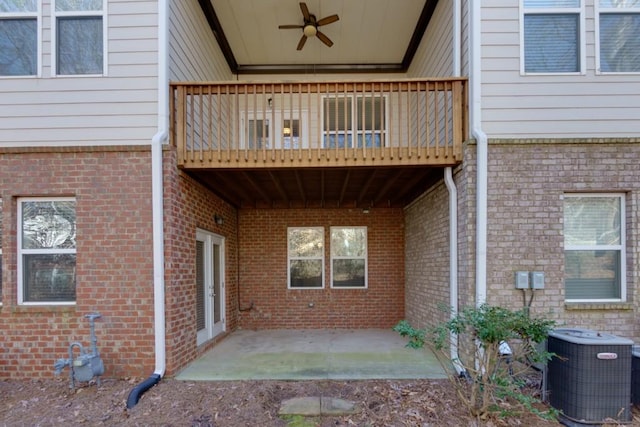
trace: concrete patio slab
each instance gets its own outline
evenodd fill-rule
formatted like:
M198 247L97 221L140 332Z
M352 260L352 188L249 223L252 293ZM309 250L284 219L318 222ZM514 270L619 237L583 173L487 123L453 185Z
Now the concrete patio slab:
M408 341L392 330L368 329L364 330L274 330L256 331L240 330L231 334L205 354L175 376L180 380L206 381L217 380L307 380L330 379L338 380L363 379L410 379L445 378L446 374L432 353L425 349L417 350L404 347Z

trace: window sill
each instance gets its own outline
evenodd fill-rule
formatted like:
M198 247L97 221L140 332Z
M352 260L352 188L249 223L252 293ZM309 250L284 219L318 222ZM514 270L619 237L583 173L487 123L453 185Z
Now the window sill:
M27 313L31 314L36 313L67 313L76 312L76 305L74 304L72 305L19 305L11 307L11 312L16 314Z
M565 302L565 310L633 310L633 304L628 302L605 302L601 303L593 302L574 302L576 303L569 302Z

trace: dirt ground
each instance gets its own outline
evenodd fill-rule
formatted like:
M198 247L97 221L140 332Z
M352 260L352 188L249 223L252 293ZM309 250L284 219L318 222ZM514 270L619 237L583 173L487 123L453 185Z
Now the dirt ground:
M406 380L401 381L379 380L355 381L251 381L185 382L166 378L144 394L137 405L130 410L125 409L129 391L143 379L118 380L102 379L100 387L90 383L81 383L75 391L70 390L68 377L53 380L33 381L0 381L0 426L182 426L199 427L222 426L289 426L293 427L338 426L557 426L557 423L545 422L532 415L503 419L493 419L479 423L468 415L458 401L449 380ZM358 414L347 416L306 418L298 417L280 418L278 412L281 402L286 399L304 396L321 396L345 399L356 402L360 409Z

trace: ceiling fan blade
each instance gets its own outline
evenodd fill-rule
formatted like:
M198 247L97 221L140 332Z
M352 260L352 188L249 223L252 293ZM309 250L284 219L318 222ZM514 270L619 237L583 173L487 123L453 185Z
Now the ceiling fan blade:
M302 50L302 49L304 46L307 39L307 36L303 35L300 40L297 46L297 50Z
M278 29L301 29L304 27L301 25L279 25Z
M319 20L316 24L318 26L326 25L337 21L339 20L339 18L337 14L336 14L329 16Z
M310 14L308 9L306 3L302 2L300 2L300 6L304 19L305 22L309 22L311 20L310 18Z
M325 35L322 32L318 31L317 30L316 37L318 38L326 45L330 48L333 44L333 42Z

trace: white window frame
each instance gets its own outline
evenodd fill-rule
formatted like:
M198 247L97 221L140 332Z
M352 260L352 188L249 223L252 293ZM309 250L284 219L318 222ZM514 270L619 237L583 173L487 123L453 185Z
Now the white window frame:
M288 149L309 148L308 125L308 111L295 109L291 111L275 111L271 110L261 111L243 111L240 113L241 139L241 147L244 149L256 150L267 149ZM255 120L261 120L269 122L268 134L266 138L266 145L262 147L249 147L249 130ZM284 139L284 123L288 120L299 120L299 134L297 144L288 144ZM283 138L274 139L276 134Z
M0 12L0 19L36 19L36 32L37 30L36 41L37 46L36 49L36 70L35 74L17 75L0 75L0 79L31 78L38 78L42 76L42 64L41 60L42 56L42 0L36 0L36 11L32 12L14 12L10 13L4 12Z
M78 11L56 11L56 0L52 0L51 5L51 64L52 76L63 78L67 78L107 76L108 64L108 22L107 6L108 0L102 0L102 10ZM58 18L72 18L75 17L98 17L102 18L103 44L103 67L101 74L58 74L58 41L57 30Z
M324 227L287 227L287 288L293 290L317 290L325 288L325 250L326 246L325 241ZM289 242L290 232L296 230L308 230L310 229L315 230L320 232L322 236L322 255L319 257L300 257L292 256L289 246ZM291 286L291 260L321 260L321 286L315 287L307 287Z
M24 202L57 202L72 201L76 202L76 198L72 197L26 197L17 199L17 250L18 254L17 263L17 274L18 280L17 293L18 305L45 306L72 306L77 304L77 282L76 285L76 301L24 301L24 286L23 255L30 254L77 254L77 247L72 249L56 249L53 251L50 249L23 249L23 244L22 237L23 233L22 214L22 207ZM77 215L76 217L76 228L77 226ZM77 214L77 204L76 206L76 216Z
M365 135L368 133L380 133L381 143L380 147L389 147L389 98L387 94L375 93L338 93L330 95L323 95L321 98L321 146L325 148L334 148L343 149L346 147L328 147L325 143L325 137L333 135L340 135L344 133L345 137L345 143L347 143L350 135L351 139L351 144L346 148L362 148L357 145L359 135ZM382 98L384 107L384 121L382 130L372 129L358 129L358 122L359 106L363 103L358 101L364 98L366 100L378 99ZM334 100L339 99L338 103L342 103L345 98L350 101L351 119L350 126L350 130L333 130L325 128L327 111L325 109L325 101L328 99ZM374 146L365 148L378 148Z
M580 0L580 7L576 8L526 8L524 4L525 0L520 0L519 8L520 12L519 20L520 32L519 30L520 46L520 74L524 76L549 75L560 75L564 76L571 75L586 75L586 50L585 15L585 4L586 0ZM564 14L571 15L578 15L579 29L578 33L579 41L578 45L579 50L578 54L579 56L578 60L580 69L576 72L527 72L525 69L525 28L524 26L525 16L530 14L541 15L547 14L552 15Z
M620 298L596 299L565 299L566 302L604 303L611 302L625 302L627 297L626 274L626 226L625 203L625 194L621 193L566 193L563 198L579 197L582 198L604 198L609 197L614 198L618 198L620 203L620 244L616 245L570 245L564 244L563 249L564 252L571 250L578 251L610 250L612 251L616 250L620 252L620 270L618 273L620 276Z
M368 228L365 226L332 226L330 230L331 254L330 259L331 267L331 289L368 289ZM352 256L338 256L334 254L333 239L333 230L342 230L343 229L360 229L364 230L365 240L365 248L364 255L360 257ZM360 259L364 260L364 286L334 286L334 261L339 259Z
M596 74L603 75L638 75L640 72L636 71L601 71L601 56L600 33L600 19L603 14L613 14L636 15L640 15L640 7L628 7L610 8L600 7L600 0L594 0L595 4L595 40L596 50L595 54L596 60Z

